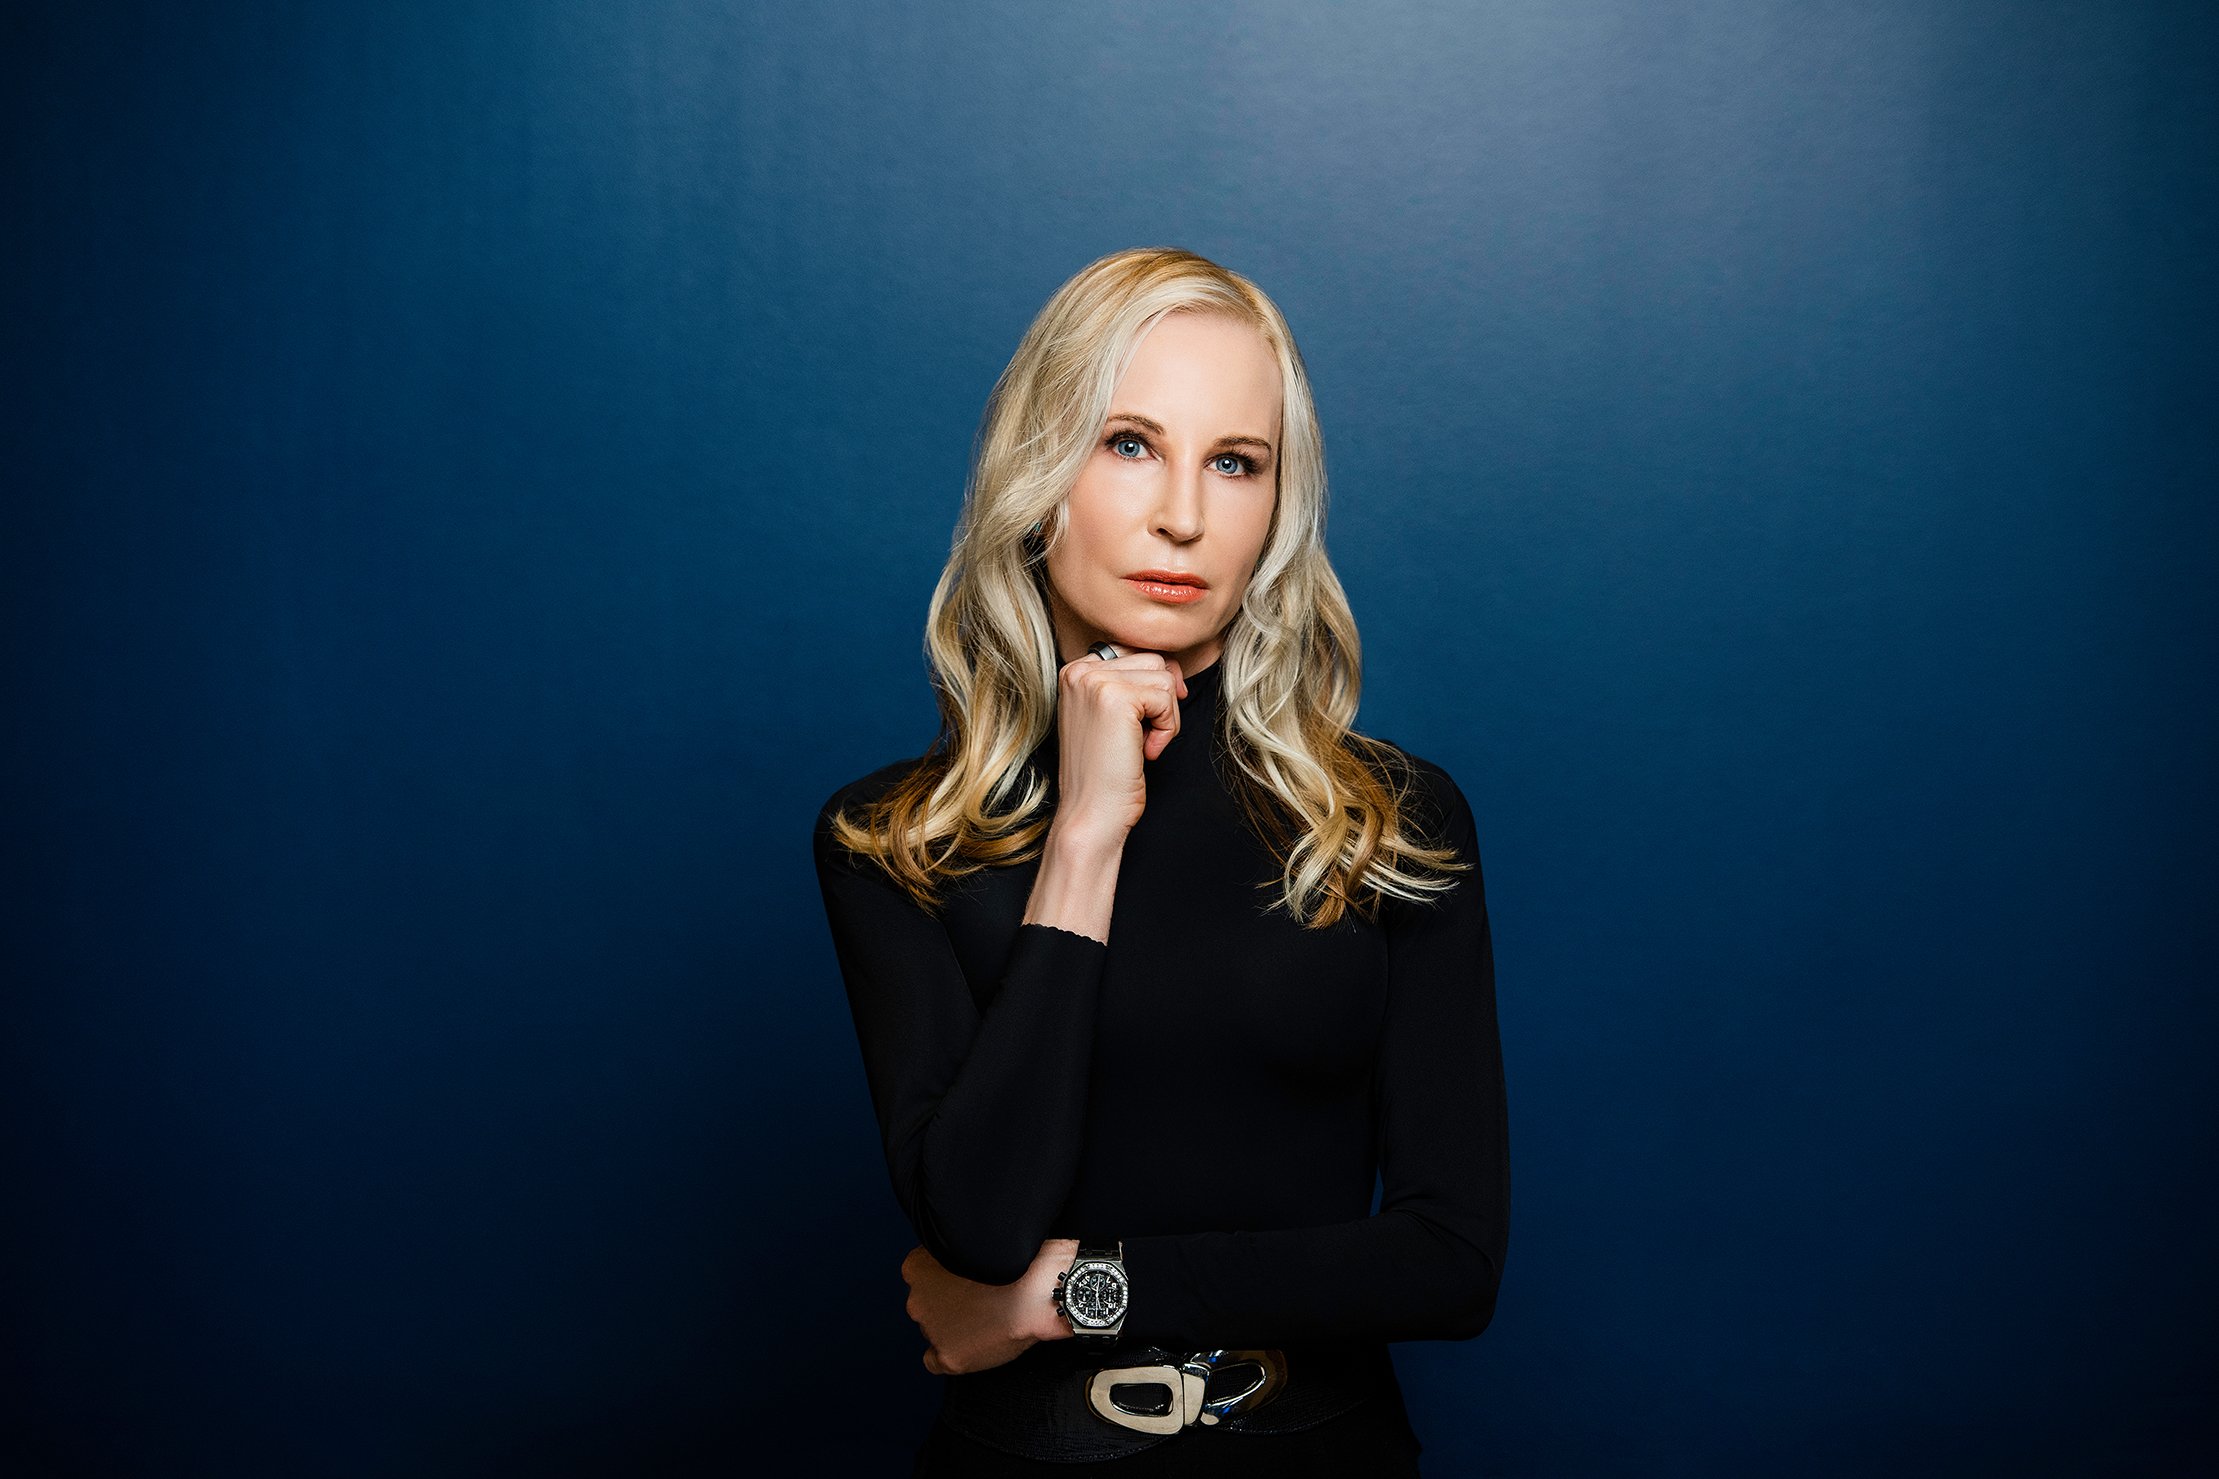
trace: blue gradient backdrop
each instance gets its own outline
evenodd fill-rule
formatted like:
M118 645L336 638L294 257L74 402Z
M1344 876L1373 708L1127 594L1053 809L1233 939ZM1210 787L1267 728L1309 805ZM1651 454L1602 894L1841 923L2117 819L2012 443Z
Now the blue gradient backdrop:
M7 1473L70 1477L738 1474L759 1432L794 1427L852 1472L898 1473L932 1398L896 1267L909 1242L889 1194L805 845L828 791L931 736L919 637L985 393L1035 309L1065 276L1110 249L1175 242L1253 275L1291 315L1316 380L1335 482L1330 541L1368 641L1364 726L1447 764L1475 803L1490 876L1513 1118L1515 1225L1497 1322L1478 1342L1398 1349L1431 1475L2176 1474L2214 1460L2213 1107L2218 459L2213 424L2219 21L2206 5L1819 3L933 5L16 5L6 20L6 767Z

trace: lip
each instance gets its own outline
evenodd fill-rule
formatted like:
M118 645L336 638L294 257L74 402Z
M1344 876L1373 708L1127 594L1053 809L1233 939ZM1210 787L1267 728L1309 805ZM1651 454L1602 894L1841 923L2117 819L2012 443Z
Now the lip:
M1142 593L1152 599L1171 604L1185 604L1201 599L1208 588L1207 582L1191 573L1153 569L1129 574L1124 579Z

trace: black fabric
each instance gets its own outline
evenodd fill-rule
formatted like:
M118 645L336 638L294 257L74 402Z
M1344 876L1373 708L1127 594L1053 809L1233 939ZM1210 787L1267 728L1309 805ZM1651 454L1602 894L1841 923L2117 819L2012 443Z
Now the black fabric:
M1194 1427L1143 1451L1086 1465L1081 1472L1129 1479L1363 1479L1417 1479L1423 1446L1411 1427L1399 1390L1391 1390L1326 1423L1298 1432L1281 1434ZM1071 1464L1018 1457L964 1435L942 1419L931 1427L915 1455L912 1472L916 1479L1022 1479L1074 1472Z
M937 916L830 837L829 815L890 787L911 761L889 766L840 789L818 815L816 864L895 1193L923 1245L955 1274L997 1284L1020 1278L1047 1238L1122 1239L1133 1295L1123 1340L1184 1350L1472 1338L1491 1320L1507 1241L1509 1189L1505 1095L1496 1022L1491 943L1472 812L1446 771L1411 756L1411 822L1475 865L1445 898L1424 903L1388 899L1373 922L1350 913L1328 930L1304 930L1271 904L1279 869L1224 786L1218 732L1220 663L1190 676L1180 734L1147 769L1147 807L1124 847L1108 943L1022 919L1038 861L980 872L950 887ZM1030 760L1054 791L1053 732Z

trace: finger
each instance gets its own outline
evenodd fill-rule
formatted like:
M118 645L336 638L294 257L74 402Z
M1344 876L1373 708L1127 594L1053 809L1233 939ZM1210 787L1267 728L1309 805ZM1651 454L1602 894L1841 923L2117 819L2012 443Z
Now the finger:
M936 1348L928 1347L923 1355L923 1363L928 1371L936 1375L945 1375L949 1374L940 1359Z
M1075 686L1090 688L1099 695L1117 690L1136 680L1146 681L1161 673L1170 681L1162 687L1183 689L1184 683L1169 660L1154 652L1137 652L1113 661L1089 658L1066 666L1062 673L1064 679Z
M1167 681L1161 688L1150 688L1143 696L1141 713L1147 731L1144 741L1144 755L1150 760L1157 759L1179 733L1181 722L1178 700Z
M1112 661L1089 656L1065 665L1059 672L1059 682L1067 692L1074 690L1088 690L1098 693L1133 675L1166 671L1170 661L1161 654L1150 651L1135 651Z
M1180 730L1178 702L1186 687L1174 661L1157 652L1137 651L1111 661L1089 657L1065 666L1061 680L1097 702L1114 702L1117 695L1134 702L1133 712L1144 732L1144 758L1156 759Z
M1115 659L1104 659L1088 655L1066 666L1086 671L1118 671L1161 670L1170 662L1162 653L1146 650L1133 650Z

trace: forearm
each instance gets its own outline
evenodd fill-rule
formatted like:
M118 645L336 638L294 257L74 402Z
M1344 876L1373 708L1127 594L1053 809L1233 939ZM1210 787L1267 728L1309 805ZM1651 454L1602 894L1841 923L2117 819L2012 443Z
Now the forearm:
M1060 1277L1068 1273L1075 1262L1079 1241L1071 1237L1045 1240L1034 1263L1020 1286L1022 1303L1019 1307L1017 1329L1020 1334L1041 1341L1069 1339L1074 1333L1056 1306L1055 1291Z
M1044 928L1018 931L999 994L962 1053L961 1067L935 1103L917 1105L918 1119L896 1125L888 1143L898 1193L927 1245L952 1269L968 1278L1002 1285L1018 1278L1039 1248L1077 1173L1093 1047L1102 945L1073 932Z
M1060 991L1009 1000L1011 984L981 1024L970 1053L974 1061L1014 1065L991 1078L967 1071L919 1134L919 1222L980 1275L1013 1277L1017 1262L1039 1243L1044 1221L1059 1205L1075 1173L1091 1057L1093 1003ZM1045 953L1068 958L1106 944L1123 848L1123 832L1052 824L1020 932L1027 956ZM1014 1216L1013 1192L1030 1194L1031 1218ZM977 1209L986 1219L984 1226L961 1217L954 1208ZM1082 936L1077 940L1023 939L1023 934ZM1022 1155L983 1155L993 1145Z
M1306 1342L1352 1341L1463 1340L1479 1335L1491 1321L1502 1269L1503 1224L1457 1232L1427 1215L1404 1209L1343 1223L1297 1228L1124 1238L1124 1259L1133 1290L1125 1333L1131 1339L1178 1348L1267 1347Z
M1105 945L1099 938L1048 923L1016 930L997 986L984 1010L942 924L870 866L847 856L829 836L830 804L818 818L817 859L824 900L897 1199L923 1242L950 1270L981 1282L1008 1283L1023 1274L1068 1196L1081 1150Z
M1041 862L1022 922L1047 925L1107 943L1124 840L1122 834L1051 823Z

